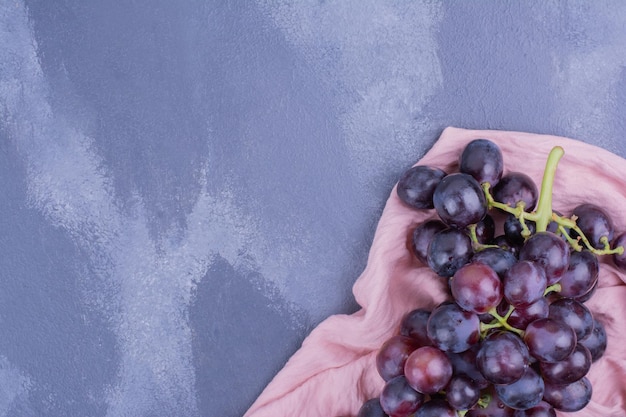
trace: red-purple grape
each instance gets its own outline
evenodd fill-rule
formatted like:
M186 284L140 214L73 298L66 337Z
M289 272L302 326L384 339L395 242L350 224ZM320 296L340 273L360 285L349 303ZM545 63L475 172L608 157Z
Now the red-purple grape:
M456 229L450 228L437 233L433 237L428 249L427 262L430 268L438 275L444 277L451 277L459 268L468 263L473 254L473 250L470 238L462 231Z
M475 253L471 259L471 262L479 262L487 265L497 273L500 278L503 278L505 273L513 264L517 262L517 259L513 253L498 247L489 247Z
M556 412L552 406L545 401L541 401L540 403L535 406L525 410L516 410L514 416L515 417L556 417Z
M379 398L373 398L363 403L361 407L358 412L357 417L390 417L384 411L381 406Z
M424 395L414 390L409 384L406 378L401 375L387 381L380 395L380 404L385 413L393 417L406 417L412 414L421 406L424 401Z
M429 338L427 332L427 323L432 311L424 309L416 309L404 315L400 325L400 334L411 338L417 342L417 347L426 346L431 346L432 342Z
M433 345L443 351L449 351L457 353L465 351L478 342L480 338L480 322L476 314L461 309L457 304L451 303L444 303L435 308L428 319L427 326L427 334Z
M499 182L493 189L493 196L496 201L503 203L512 207L516 206L518 202L522 201L525 203L524 210L528 212L532 211L535 207L538 199L538 190L533 180L527 175L520 172L512 172L503 176Z
M446 399L453 408L459 410L466 410L471 408L476 405L480 397L480 387L469 376L462 374L458 375L453 375L446 389Z
M577 217L576 224L589 241L594 248L599 249L603 249L604 245L601 241L601 237L606 237L609 242L614 238L614 227L611 219L604 209L596 205L589 203L578 205L573 211L573 215ZM577 233L572 230L571 233L572 237L576 237Z
M563 360L572 353L576 345L576 335L573 329L565 323L561 321L549 318L542 318L534 321L527 326L525 330L524 341L528 347L530 354L540 361L547 362L557 362Z
M530 305L523 307L516 307L507 320L508 324L518 329L525 330L528 324L538 319L548 317L549 311L549 302L545 297L541 297Z
M500 148L493 142L487 139L475 139L468 143L462 152L459 159L459 171L473 176L478 183L488 182L492 187L496 185L502 176L503 170L503 157Z
M579 411L587 405L591 399L592 393L592 387L590 382L585 376L579 380L570 384L559 384L545 383L544 400L550 404L556 409L561 411L570 412Z
M502 286L499 278L495 271L485 264L479 263L470 263L460 268L449 281L451 292L454 299L459 306L465 310L480 314L485 313L498 305L502 299Z
M522 260L511 267L505 274L503 281L503 290L505 299L512 305L516 307L521 306L528 306L543 296L547 285L547 279L543 269L532 262Z
M455 411L446 401L442 399L436 398L437 399L432 399L424 403L416 412L414 417L456 417L457 415Z
M585 376L591 367L592 359L589 350L583 345L579 343L571 354L562 361L550 363L542 362L539 363L541 373L545 381L555 384L566 384L574 382Z
M570 254L570 258L568 268L559 281L561 288L559 295L563 297L574 298L582 297L590 291L598 281L599 269L599 264L596 255L587 250L579 251L575 251Z
M418 209L433 209L433 194L436 187L439 183L446 175L444 171L438 168L423 166L415 166L404 172L397 185L397 194L401 201L411 207Z
M594 326L592 331L590 335L579 343L584 346L588 349L590 353L592 358L592 362L596 361L602 357L607 347L607 336L606 331L602 323L596 319L594 319Z
M462 229L471 224L475 224L481 221L487 212L487 207L486 198L478 182L471 175L460 173L455 173L448 175L442 179L435 189L433 196L433 201L435 209L441 220L449 226L456 228Z
M506 405L514 409L527 409L538 405L542 400L544 392L544 382L540 375L531 367L527 367L521 378L509 384L497 385L495 387L496 392L501 401Z
M530 358L528 349L520 337L511 332L505 331L495 331L487 336L482 342L476 357L476 363L478 368L484 377L489 381L495 384L509 384L517 380L522 377L528 367Z
M444 388L451 379L453 370L449 359L444 352L434 347L427 346L419 348L412 353L406 361L404 373L410 386L417 391L426 394L433 394L438 392Z

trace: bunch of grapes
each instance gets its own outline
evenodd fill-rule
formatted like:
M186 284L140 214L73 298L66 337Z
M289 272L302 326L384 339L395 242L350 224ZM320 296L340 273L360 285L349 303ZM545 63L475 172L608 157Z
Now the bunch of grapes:
M626 270L626 233L616 236L612 220L602 208L592 204L581 204L568 217L552 210L552 191L557 164L564 152L561 147L554 147L548 157L540 191L530 177L520 172L503 173L503 154L496 144L486 139L477 139L467 144L459 158L459 172L449 173L429 166L415 166L405 172L398 184L397 194L406 205L419 210L434 209L438 218L421 223L412 233L414 256L447 282L450 298L431 310L417 309L406 314L399 325L399 332L387 340L377 353L376 367L385 384L380 396L364 403L357 417L440 417L556 417L556 410L571 412L584 408L591 399L592 387L586 375L594 362L602 356L607 346L606 330L584 303L591 298L598 284L599 255L609 255L618 268ZM497 224L502 227L502 233L496 236Z

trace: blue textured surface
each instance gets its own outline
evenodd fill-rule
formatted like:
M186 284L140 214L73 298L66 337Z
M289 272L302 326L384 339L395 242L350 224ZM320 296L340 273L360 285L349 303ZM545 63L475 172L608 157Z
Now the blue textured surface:
M518 130L574 137L625 156L626 62L626 5L622 2L465 2L354 0L340 2L290 1L225 2L146 0L103 2L76 0L0 0L0 286L0 416L241 416L313 327L330 314L356 310L350 287L365 265L371 238L388 193L402 171L424 155L445 126Z

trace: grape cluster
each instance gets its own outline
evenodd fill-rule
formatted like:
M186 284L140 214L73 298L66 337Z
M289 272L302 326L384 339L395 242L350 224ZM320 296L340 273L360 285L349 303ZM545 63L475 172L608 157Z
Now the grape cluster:
M599 255L613 259L614 266L626 270L626 233L616 234L611 217L601 208L592 204L581 204L567 217L552 210L552 189L557 165L564 152L560 147L553 148L548 158L540 191L530 177L520 172L503 173L504 164L501 149L489 139L475 139L465 147L459 158L459 172L449 173L430 166L416 166L408 170L398 182L397 193L402 202L417 210L434 210L438 216L419 225L411 232L414 258L426 265L448 285L450 298L431 310L417 309L407 313L399 325L399 330L382 345L376 356L376 367L385 384L379 396L364 403L357 417L432 417L436 416L467 417L556 417L556 410L571 412L584 408L591 399L592 387L586 376L593 363L603 355L607 345L605 328L584 303L591 298L598 284Z

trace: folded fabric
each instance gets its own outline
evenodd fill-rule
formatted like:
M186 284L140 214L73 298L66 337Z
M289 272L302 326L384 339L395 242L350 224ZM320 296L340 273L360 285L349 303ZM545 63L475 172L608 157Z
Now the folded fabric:
M372 244L366 268L354 284L353 293L361 309L354 314L331 316L314 329L246 413L244 417L312 417L355 416L363 402L379 395L384 384L376 369L375 357L382 343L397 331L402 316L413 309L421 307L431 308L447 298L446 283L413 257L410 247L410 234L416 225L436 216L434 210L417 211L406 206L398 198L394 187L383 211ZM554 184L553 209L569 216L574 207L584 202L590 202L604 207L614 220L616 231L626 231L626 161L603 149L575 140L559 137L515 132L466 130L448 127L431 149L417 164L438 167L449 173L458 171L458 158L465 145L475 138L486 138L498 144L503 152L505 172L518 171L528 175L540 186L547 155L557 144L564 148L565 154L559 163ZM601 260L599 285L595 295L586 304L605 326L608 337L608 347L603 357L593 364L588 377L594 386L591 404L576 413L556 413L562 417L626 417L626 275L613 266L608 256Z

